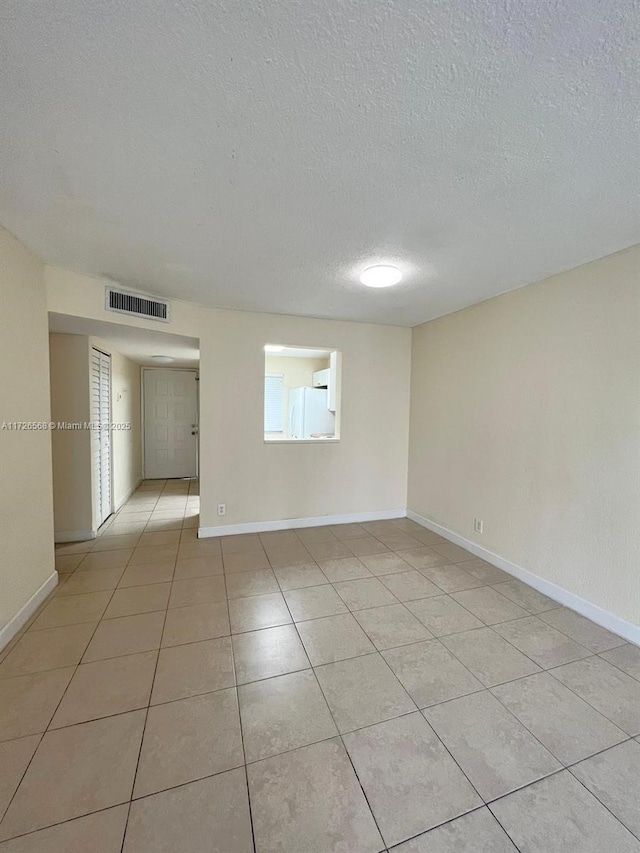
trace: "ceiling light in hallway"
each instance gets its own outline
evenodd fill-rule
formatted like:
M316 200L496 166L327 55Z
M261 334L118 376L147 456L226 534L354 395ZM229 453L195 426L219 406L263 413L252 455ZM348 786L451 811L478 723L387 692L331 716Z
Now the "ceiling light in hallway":
M151 359L159 363L165 364L170 363L174 361L173 357L165 355L151 355Z

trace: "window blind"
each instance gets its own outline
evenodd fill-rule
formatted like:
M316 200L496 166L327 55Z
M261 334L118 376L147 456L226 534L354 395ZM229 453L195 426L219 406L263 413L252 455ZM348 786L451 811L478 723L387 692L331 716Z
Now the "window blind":
M284 392L283 383L284 378L283 374L265 374L264 433L283 433L283 412L284 400L283 396Z

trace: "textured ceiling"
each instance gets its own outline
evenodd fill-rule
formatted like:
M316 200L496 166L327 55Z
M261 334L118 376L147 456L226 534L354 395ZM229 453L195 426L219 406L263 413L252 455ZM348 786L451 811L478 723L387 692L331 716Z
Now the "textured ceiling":
M133 288L214 306L412 325L639 242L640 186L638 115L638 8L633 0L264 0L5 0L0 9L0 222L48 262L93 274L105 274ZM369 291L356 282L362 267L381 261L396 263L405 273L405 284L390 291Z
M65 315L51 312L49 316L49 332L56 333L93 336L108 344L123 355L144 366L161 366L152 359L152 355L167 355L174 359L171 367L194 367L199 365L199 340L192 338L122 324L105 322L76 316Z

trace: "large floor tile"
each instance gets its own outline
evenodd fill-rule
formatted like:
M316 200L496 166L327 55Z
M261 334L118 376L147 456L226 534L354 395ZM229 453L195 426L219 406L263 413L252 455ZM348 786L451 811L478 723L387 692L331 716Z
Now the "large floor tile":
M80 665L70 683L51 724L51 728L57 728L146 707L151 692L157 656L157 652L151 651L142 653L88 663Z
M435 636L444 636L448 634L457 633L483 627L483 623L467 610L447 595L441 595L407 603L409 609L431 632Z
M111 536L107 537L103 536L96 538L91 544L91 552L110 550L116 550L133 549L139 541L140 535L136 533L132 534L120 536Z
M628 644L608 651L603 652L600 656L618 668L640 681L640 647L630 644Z
M104 614L105 619L134 615L142 613L166 610L169 598L171 587L170 583L145 585L144 586L116 589Z
M0 844L0 853L87 853L120 853L127 820L128 805L120 805L25 835L7 842Z
M269 569L271 566L266 554L262 549L255 551L226 553L223 545L223 561L225 573L231 573Z
M315 666L375 652L375 648L352 614L347 613L339 615L298 623L297 628L311 663Z
M373 575L378 576L402 572L410 571L412 567L401 557L397 554L387 551L387 552L368 555L362 555L361 560L365 566Z
M627 735L548 673L539 673L493 688L492 692L538 739L543 745L566 766L626 739Z
M479 587L450 594L452 598L472 613L484 623L490 625L528 616L528 612L501 594L491 587Z
M430 567L420 569L421 573L439 587L443 592L450 593L483 586L483 582L469 573L458 565L452 564L447 564L442 566Z
M167 611L162 640L162 647L172 646L230 635L230 627L227 602L223 601L209 604L204 604L172 609Z
M512 579L495 585L494 589L513 601L530 613L535 614L560 607L558 603L539 592L532 587L516 579Z
M495 631L534 661L542 668L546 669L590 656L592 654L588 650L540 619L534 616L523 618L493 626Z
M309 542L319 542L336 541L336 538L328 526L321 526L317 527L300 528L295 531L297 538L305 544Z
M367 555L371 555L385 553L389 553L388 547L379 540L372 536L366 535L365 536L346 540L343 541L349 552L355 556L362 557Z
M280 592L280 588L273 570L269 569L259 569L261 570L233 573L226 578L227 595L229 599L242 597Z
M281 592L264 595L260 595L230 600L228 604L231 627L231 632L235 634L288 624L292 622L291 615Z
M445 565L451 562L445 557L437 553L430 547L421 546L408 550L400 551L399 556L401 557L415 569L422 569L432 567Z
M202 577L183 580L174 580L169 600L169 608L182 607L225 601L226 595L225 580L223 575L211 577Z
M172 581L174 573L173 565L169 564L159 565L153 563L130 566L125 570L118 584L118 588L127 587L133 587L163 583L168 583Z
M0 680L0 741L13 739L45 731L75 671L74 666L44 672L36 673Z
M325 584L328 580L316 563L308 563L295 566L275 569L274 572L281 589L285 591L310 587Z
M145 717L145 711L132 712L49 732L45 734L0 827L0 836L2 840L125 802L130 797Z
M122 567L126 566L134 551L133 547L128 549L114 550L113 549L97 551L93 550L87 554L80 564L80 570L99 569Z
M422 708L477 691L482 690L483 686L437 639L392 649L382 652L383 656L418 707Z
M217 551L214 553L199 553L195 549L188 546L182 546L179 551L174 573L174 580L182 580L200 577L218 576L224 573L222 556Z
M123 853L213 853L253 853L253 846L245 772L239 768L134 801L131 807Z
M493 800L559 769L561 765L535 738L532 734L511 715L488 691L460 698L428 709L423 712L443 742L485 801Z
M150 704L155 704L171 701L230 687L235 684L233 658L230 637L224 637L190 644L164 648L160 651Z
M103 591L69 596L54 596L31 626L30 630L36 630L92 622L94 623L101 618L111 597L111 591Z
M405 533L396 528L393 533L381 533L376 537L391 550L395 552L410 549L419 548L423 545L420 540L407 533Z
M116 588L125 571L121 566L117 568L103 569L99 569L88 571L76 571L57 592L55 596L65 596L95 592L112 590Z
M296 622L344 613L348 612L348 608L330 584L325 584L320 586L308 587L303 589L291 590L284 593L284 597L293 618Z
M385 842L389 847L481 805L481 800L422 716L416 713L365 728L344 736L345 744Z
M262 549L259 534L243 534L224 536L221 539L222 554L226 555L234 553L240 553L253 551L254 552Z
M561 607L541 614L540 618L594 653L602 652L616 647L625 645L625 641L621 638L575 612L566 608Z
M491 585L511 580L513 577L506 572L487 562L479 558L474 558L457 564L462 568L469 573L480 580L486 585Z
M245 752L247 763L336 736L337 730L326 702L312 670L304 670L240 686L238 691Z
M563 683L629 735L634 736L640 733L640 683L615 667L597 656L562 666L552 670L552 675Z
M239 716L235 689L228 689L151 707L149 710L134 788L134 797L140 797L240 766L243 762L243 755Z
M519 849L525 853L601 853L608 850L617 853L640 853L640 842L568 772L564 771L514 793L492 804L490 808Z
M393 604L365 610L355 611L353 615L378 649L386 649L422 641L433 637L430 633L414 615L402 604Z
M316 668L316 675L339 730L343 733L389 719L415 710L416 706L391 670L379 654L374 654L323 665Z
M27 631L16 644L0 665L0 679L78 665L96 627L96 622L35 631Z
M36 735L29 736L0 743L0 822L5 813L28 765L32 758L40 741L40 737Z
M392 853L518 853L517 849L486 806L471 812L404 843L393 849Z
M232 638L237 683L242 684L308 668L310 663L294 625L283 626L235 635Z
M406 572L393 574L384 576L380 576L380 582L384 584L396 597L400 602L406 602L431 596L437 596L441 594L441 590L430 581L422 574L416 570Z
M462 562L473 558L473 556L470 552L459 546L449 542L446 542L433 545L433 550L447 558L449 562L454 563Z
M321 542L310 542L306 544L306 548L315 560L325 560L343 558L349 557L352 553L342 541L335 539L333 541Z
M390 604L397 603L398 599L382 584L378 578L370 578L335 583L335 589L350 610L358 610Z
M384 847L372 815L346 752L338 738L291 751L250 765L247 770L257 853L369 853L379 853Z
M514 647L488 627L442 637L442 642L485 686L489 687L537 672L539 667Z
M83 658L83 663L158 649L160 644L165 616L165 612L154 612L137 615L104 620L99 624Z
M128 563L129 566L147 564L151 564L160 565L168 563L175 563L178 548L177 544L170 546L157 546L141 547L139 546L135 548Z
M363 526L357 523L342 523L344 524L330 525L329 529L337 538L343 541L354 538L359 538L367 535L367 532Z
M334 583L372 577L372 574L362 561L355 557L350 557L345 559L325 560L320 560L319 565L323 573L330 582Z
M640 744L634 740L630 740L585 760L571 768L571 772L640 840Z
M269 562L272 568L276 568L289 567L295 565L305 564L313 561L313 557L307 549L298 541L298 545L293 546L289 545L281 547L267 548L267 554Z

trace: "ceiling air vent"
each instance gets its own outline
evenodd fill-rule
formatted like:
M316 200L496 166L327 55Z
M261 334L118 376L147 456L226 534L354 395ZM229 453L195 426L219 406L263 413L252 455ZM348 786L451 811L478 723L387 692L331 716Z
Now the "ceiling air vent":
M117 289L107 286L106 291L106 310L164 322L170 322L170 304L143 295Z

